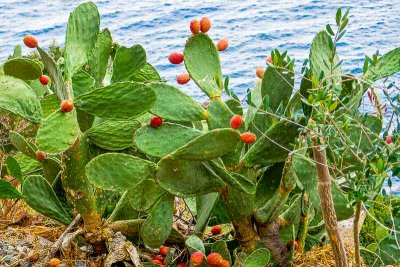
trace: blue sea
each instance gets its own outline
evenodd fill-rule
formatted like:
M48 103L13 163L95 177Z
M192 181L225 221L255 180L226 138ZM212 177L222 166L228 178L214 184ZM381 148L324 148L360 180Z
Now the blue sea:
M225 1L199 0L195 1L183 0L168 1L154 0L129 1L125 0L95 0L101 15L101 26L109 28L115 41L128 47L139 42L147 52L147 60L156 67L163 77L171 83L175 83L176 76L185 72L184 64L177 66L169 64L167 58L169 53L182 50L189 33L189 21L206 16L212 20L212 27L208 34L215 40L228 37L230 44L229 50L221 53L223 73L230 76L230 86L238 95L243 97L247 89L252 87L256 78L255 73L256 66L265 66L265 59L272 49L287 50L289 55L295 59L295 68L298 74L304 59L308 58L310 44L314 36L329 23L334 24L336 10L341 7L350 8L349 21L347 33L338 44L338 51L345 71L352 74L361 74L365 55L372 55L378 48L381 54L400 46L400 0L366 0L352 1L302 0L294 1L286 0L264 1L245 0ZM34 34L45 48L54 40L61 46L64 42L65 31L69 14L82 0L25 0L0 0L0 61L6 59L15 45L22 44L22 38L27 34ZM206 100L204 94L192 82L182 87L185 91L200 101ZM396 75L392 80L399 82L400 76ZM28 48L22 51L28 53Z

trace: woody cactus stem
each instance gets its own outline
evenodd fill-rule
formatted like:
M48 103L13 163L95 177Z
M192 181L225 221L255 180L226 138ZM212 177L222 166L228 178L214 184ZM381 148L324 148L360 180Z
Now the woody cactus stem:
M361 267L360 252L359 232L360 230L360 219L362 202L361 201L357 201L356 206L356 210L353 222L353 230L354 238L355 258L355 262L357 267Z
M89 154L89 148L87 140L82 136L80 136L72 148L63 153L62 160L62 165L64 170L62 173L62 182L69 199L74 205L77 211L81 216L84 222L85 229L90 232L95 232L101 224L101 218L96 209L96 203L94 193L85 173L85 166L90 159Z
M329 171L327 163L326 151L321 149L320 145L315 145L316 139L317 138L313 137L314 144L313 149L313 153L314 159L316 163L316 168L318 179L318 188L319 196L321 203L322 213L328 235L330 239L331 245L333 251L335 262L337 267L347 267L348 265L347 258L343 243L340 234L338 227L336 214L333 201L331 187L331 183ZM321 137L320 142L323 143L323 139Z
M302 200L301 211L299 227L296 240L298 241L298 250L301 254L304 250L305 241L308 231L308 226L310 214L310 207L309 196L307 192L303 190Z

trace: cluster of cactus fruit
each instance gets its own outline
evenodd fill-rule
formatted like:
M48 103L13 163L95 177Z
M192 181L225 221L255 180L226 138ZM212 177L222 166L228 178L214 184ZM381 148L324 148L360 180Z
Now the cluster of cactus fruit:
M188 73L177 77L178 84L186 84L191 78L211 100L206 109L177 87L163 82L156 70L146 61L146 53L140 45L127 47L114 43L108 29L100 30L100 20L96 6L90 2L79 5L71 14L68 23L63 60L55 62L31 35L23 39L26 46L39 50L41 62L26 58L17 53L2 65L4 74L0 78L0 110L14 114L39 127L33 136L25 136L15 131L9 133L13 147L7 150L6 167L3 171L21 183L22 192L1 178L2 197L21 198L35 210L67 226L78 213L82 217L84 233L87 241L99 250L115 231L154 249L168 243L188 248L191 266L205 266L203 262L208 250L207 264L213 267L240 266L252 267L267 266L271 256L280 266L287 266L291 250L285 245L289 239L296 240L296 246L303 251L308 232L317 233L323 231L320 201L317 190L317 174L305 136L312 117L310 97L302 99L303 95L316 97L315 93L307 91L328 84L329 90L334 90L332 74L338 70L326 67L334 47L331 38L326 31L319 32L311 44L310 63L298 92L294 92L293 59L275 49L267 59L267 69L257 68L256 73L259 79L247 95L247 113L243 109L242 103L229 87L229 79L223 79L218 52L227 50L229 42L223 38L216 45L207 33L212 25L208 18L190 21L191 35L185 44L184 53L172 52L167 59L173 64L184 63ZM196 199L196 224L190 236L184 236L174 226L174 206L176 197ZM217 210L228 216L234 231L233 240L219 240L208 246L203 244L208 223ZM338 219L346 219L353 215L353 210L337 182L332 178L332 194ZM360 105L358 90L342 90L345 107L355 111ZM379 76L374 73L367 76L371 82L399 70L382 62ZM166 246L161 248L159 256L152 261L158 265L169 265ZM213 235L224 234L220 227L213 227ZM46 90L34 90L37 79ZM293 224L298 235L292 239ZM344 112L338 105L332 112ZM227 248L236 247L234 256ZM356 89L366 91L357 84ZM227 100L222 98L224 90Z

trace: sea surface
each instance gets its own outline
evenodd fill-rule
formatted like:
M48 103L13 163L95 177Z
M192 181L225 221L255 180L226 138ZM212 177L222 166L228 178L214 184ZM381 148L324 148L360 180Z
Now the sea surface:
M183 50L186 39L189 35L189 22L193 19L208 16L213 23L209 35L216 41L222 38L229 38L230 48L221 54L223 74L230 76L230 86L240 97L244 97L247 89L252 87L256 78L255 73L256 66L265 66L265 59L272 49L276 48L283 52L287 50L289 55L295 59L295 69L298 74L304 60L308 58L310 45L315 35L329 23L334 24L336 9L341 8L350 8L349 21L347 33L338 44L338 52L343 62L343 69L348 73L356 75L362 72L365 55L371 55L378 50L383 53L400 46L400 0L368 0L350 1L304 0L292 1L286 0L264 1L245 0L223 1L198 0L194 1L182 0L171 1L149 0L134 1L122 0L101 0L96 2L101 15L101 27L111 29L113 40L127 47L138 43L144 46L147 53L147 60L156 67L162 76L171 83L175 83L176 76L185 72L184 64L177 66L169 64L167 58L169 53ZM0 0L0 61L5 60L12 52L15 45L22 44L22 38L27 34L35 35L42 46L47 46L54 40L60 45L64 44L65 31L69 13L80 3L85 1L73 0L62 1L58 0ZM182 87L185 91L200 101L206 100L204 94L192 82ZM400 82L400 76L396 75L392 80ZM300 81L297 75L296 84ZM28 53L28 48L22 51Z

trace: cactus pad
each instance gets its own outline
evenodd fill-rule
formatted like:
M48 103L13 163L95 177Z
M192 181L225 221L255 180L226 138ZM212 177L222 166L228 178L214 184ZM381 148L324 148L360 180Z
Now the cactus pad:
M41 101L40 104L42 108L43 112L43 118L46 118L51 114L60 108L60 105L61 103L59 99L56 94L46 95Z
M39 100L36 95L30 87L26 83L21 80L11 76L6 76L2 75L0 78L0 108L15 114L24 118L34 123L40 123L42 115L42 111Z
M37 175L34 175L27 177L24 183L22 192L25 200L29 206L38 212L55 220L67 225L71 222L71 217L64 209L49 183L41 176Z
M100 17L96 5L91 2L87 2L80 5L70 14L67 26L65 45L65 52L64 59L65 57L66 76L70 79L80 67L87 62L90 54L95 46L100 28Z
M4 179L0 179L0 199L21 199L22 197L21 193L9 182Z
M134 187L138 185L147 178L151 178L155 176L156 166L154 163L139 158L124 154L111 153L107 153L99 156L90 161L86 166L86 174L90 182L95 186L102 189L119 191L123 192L129 188Z
M189 96L181 91L177 88L173 86L164 83L158 82L149 84L150 87L156 92L157 98L155 105L151 108L150 112L155 114L158 116L169 120L186 122L193 121L202 120L206 119L207 114L205 110L195 101Z
M88 60L87 67L88 65L87 71L89 75L95 79L97 87L101 86L107 70L109 58L111 52L112 40L110 32L108 29L105 29L97 35L97 40Z
M157 183L163 188L172 194L186 197L199 195L212 192L217 192L224 186L224 182L214 173L210 172L203 164L204 163L198 161L174 160L168 158L164 158L158 163L159 169L157 173Z
M146 62L140 70L134 73L134 75L129 79L132 81L141 82L145 82L145 83L149 82L160 81L162 80L160 76L157 71L150 63Z
M172 152L202 134L202 132L195 129L184 126L178 124L168 123L164 123L161 127L154 128L150 126L145 126L137 130L135 137L135 143L139 150L149 155L157 157L162 157Z
M221 95L222 83L222 77L220 61L218 52L213 42L206 34L200 33L201 34L192 35L188 40L185 46L184 55L184 59L185 65L191 77L200 88L211 98Z
M36 151L38 150L36 146L25 139L23 136L16 132L11 131L9 137L11 141L11 142L19 151L28 156L36 160Z
M267 266L270 260L270 254L268 250L264 248L261 248L253 252L245 259L243 267L256 267Z
M293 144L295 140L299 133L299 126L291 121L282 120L271 127L265 132L247 152L242 159L243 164L246 166L250 166L259 165L266 166L273 163L279 162L283 162L286 158L288 154L293 148Z
M203 243L201 239L198 237L194 235L190 235L185 242L185 244L190 254L191 254L198 251L202 252L205 256L205 248Z
M143 67L146 62L146 53L141 45L135 45L129 48L122 46L116 52L113 64L113 75L111 80L113 84L114 83L128 80L138 71Z
M77 122L72 113L64 113L59 110L47 117L39 129L37 133L36 140L36 144L40 150L50 153L58 153L66 150L74 144L78 137L79 131L79 127Z
M143 114L152 107L156 100L156 96L153 90L144 84L133 82L121 82L109 86L96 89L81 95L75 99L75 106L89 113L102 118L117 119L129 119L137 117Z
M73 75L72 80L72 85L74 96L75 97L77 97L88 91L92 90L95 84L95 80L86 72L82 70L79 70Z
M390 51L379 58L378 63L378 64L374 66L370 66L367 72L364 76L364 79L373 82L378 80L392 75L400 71L400 48L396 48L396 49Z
M231 129L225 128L227 129L216 129L205 133L194 139L182 147L170 154L170 157L188 160L193 160L204 161L214 159L226 154L235 150L237 144L240 140L240 135L238 131Z
M4 63L3 68L4 74L7 75L13 76L19 79L26 80L32 80L37 79L42 75L42 71L43 67L42 64L35 60L27 58L16 58L8 60Z
M132 146L133 144L133 137L136 130L141 126L139 122L134 120L124 121L119 121L107 120L94 126L86 132L86 134L91 142L100 147L104 149L111 150L122 150Z
M174 195L166 194L154 205L141 229L141 237L144 243L148 246L152 248L159 248L167 239L171 232L173 222L174 206Z

